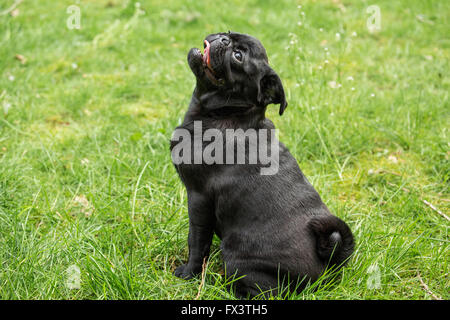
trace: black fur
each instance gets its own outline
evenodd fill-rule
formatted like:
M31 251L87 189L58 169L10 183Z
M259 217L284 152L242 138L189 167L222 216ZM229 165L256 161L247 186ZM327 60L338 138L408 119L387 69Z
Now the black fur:
M279 169L276 175L260 175L261 164L181 164L175 166L187 190L189 219L189 234L188 238L189 256L187 264L179 266L174 272L176 276L187 279L201 272L203 259L208 256L211 242L214 231L222 239L221 248L227 275L245 276L234 284L235 293L242 297L254 296L262 292L277 294L280 283L296 285L297 280L303 280L302 284L316 280L329 265L341 266L353 252L353 236L348 226L341 220L331 214L319 195L300 170L296 161L285 146L279 142ZM182 124L178 127L193 132L193 121L202 120L203 130L214 128L223 131L227 129L273 129L273 123L265 117L266 106L272 103L280 105L280 116L287 107L283 86L279 77L269 66L265 49L258 40L248 35L230 32L209 35L206 39L210 44L211 66L207 69L199 49L191 49L188 55L188 62L197 80L191 102ZM243 56L242 61L236 60L232 55L238 49ZM179 142L172 139L171 150Z

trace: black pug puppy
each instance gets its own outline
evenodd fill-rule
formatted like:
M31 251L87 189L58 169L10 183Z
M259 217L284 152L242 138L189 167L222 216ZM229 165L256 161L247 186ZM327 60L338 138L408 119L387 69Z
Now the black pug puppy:
M283 144L270 134L258 138L256 145L267 147L270 154L279 153L271 165L275 169L270 173L262 173L261 169L267 168L267 161L248 162L251 157L252 135L247 133L242 140L237 135L230 138L225 132L230 129L253 130L257 133L274 129L273 123L264 116L268 104L280 104L279 114L282 115L287 106L284 90L280 78L269 65L266 51L258 39L244 34L230 32L209 35L204 42L204 55L195 47L188 52L188 63L196 78L196 85L189 108L182 123L175 131L171 141L171 149L176 169L187 190L189 219L189 256L187 264L179 266L174 273L177 277L188 279L200 273L204 259L208 256L214 231L221 239L221 250L227 275L236 275L241 278L232 284L239 297L253 297L263 292L266 296L279 293L280 286L301 291L306 283L314 281L330 266L341 267L353 252L354 245L352 233L346 223L331 214L319 195L303 174L294 158ZM245 162L236 162L239 155L234 152L229 159L235 162L205 161L198 157L208 145L208 138L195 148L195 139L209 129L215 129L214 133L223 133L225 138L214 137L219 146L211 155L218 156L221 151L224 159L230 153L240 150L236 145L228 149L230 144L240 140L245 147ZM181 150L178 146L182 143L190 142L190 148ZM201 134L193 132L201 124Z

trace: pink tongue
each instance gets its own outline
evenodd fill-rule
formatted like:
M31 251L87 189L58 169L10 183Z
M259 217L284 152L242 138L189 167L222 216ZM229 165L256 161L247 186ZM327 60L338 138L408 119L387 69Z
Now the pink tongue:
M204 40L205 47L204 51L203 60L205 64L209 67L210 67L210 45L208 41L206 40Z

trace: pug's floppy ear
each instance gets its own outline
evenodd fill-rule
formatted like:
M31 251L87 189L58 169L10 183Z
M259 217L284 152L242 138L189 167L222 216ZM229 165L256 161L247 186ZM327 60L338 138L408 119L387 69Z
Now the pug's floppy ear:
M276 104L280 104L279 114L282 115L288 104L287 105L284 89L281 80L274 70L267 66L266 71L259 83L258 90L258 101L261 105L266 106L271 103Z

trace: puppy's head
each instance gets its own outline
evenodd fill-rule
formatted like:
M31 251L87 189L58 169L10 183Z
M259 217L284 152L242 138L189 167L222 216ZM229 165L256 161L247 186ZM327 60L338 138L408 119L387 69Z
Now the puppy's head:
M260 41L249 35L231 32L208 35L204 41L204 50L203 55L197 47L190 50L188 56L188 63L197 80L197 86L196 90L203 106L207 111L225 107L238 107L242 108L257 107L263 109L271 103L280 105L279 114L283 113L287 105L283 86L279 77L269 65L266 52Z

